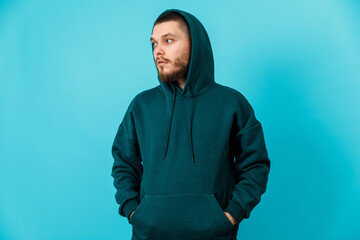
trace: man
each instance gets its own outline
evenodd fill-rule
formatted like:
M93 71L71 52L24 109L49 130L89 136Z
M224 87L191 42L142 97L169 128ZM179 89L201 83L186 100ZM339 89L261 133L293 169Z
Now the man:
M244 218L248 218L253 208L259 203L261 196L265 191L270 167L261 124L255 117L253 109L243 95L235 89L216 83L214 79L214 64L213 55L207 32L198 19L189 13L176 9L170 9L163 12L154 23L151 39L154 60L158 73L159 85L136 95L129 105L115 137L112 149L114 161L111 174L114 179L114 185L117 191L115 197L119 207L119 214L127 218L132 227L132 240L180 240L215 240L219 239L228 240L236 239L239 224Z

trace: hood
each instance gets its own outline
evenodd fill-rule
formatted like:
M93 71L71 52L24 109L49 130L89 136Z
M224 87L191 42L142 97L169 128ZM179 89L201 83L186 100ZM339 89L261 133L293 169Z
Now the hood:
M173 112L176 99L176 96L186 96L188 103L188 129L190 149L190 157L192 162L195 161L192 137L192 97L196 97L204 92L215 84L214 75L214 62L212 49L208 35L203 25L196 17L189 13L178 9L170 9L163 11L159 16L168 12L176 12L180 14L184 17L188 24L191 36L191 53L188 73L185 85L183 90L175 84L171 83L164 84L158 76L158 80L162 91L169 97L173 97L174 99L172 103L172 110L170 114L170 118L168 133L166 141L166 147L163 159L166 157L170 135Z

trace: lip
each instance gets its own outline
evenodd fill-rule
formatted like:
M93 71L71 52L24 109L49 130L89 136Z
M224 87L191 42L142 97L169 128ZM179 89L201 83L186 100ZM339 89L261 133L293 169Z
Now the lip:
M161 61L157 63L159 64L157 65L164 65L168 63L166 62Z

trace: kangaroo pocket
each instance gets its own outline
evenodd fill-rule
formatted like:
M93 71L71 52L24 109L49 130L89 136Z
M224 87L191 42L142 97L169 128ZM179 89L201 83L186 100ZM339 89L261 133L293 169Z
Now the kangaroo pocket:
M179 239L194 239L198 240L205 239L225 239L230 236L233 225L225 214L215 198L214 194L204 194L188 193L190 194L152 195L145 195L128 222L133 225L133 231L138 239L154 239L158 240L163 239L172 239L171 237Z

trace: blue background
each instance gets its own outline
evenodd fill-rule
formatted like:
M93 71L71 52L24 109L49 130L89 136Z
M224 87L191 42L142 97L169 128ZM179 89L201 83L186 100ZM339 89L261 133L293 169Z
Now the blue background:
M131 226L126 219L118 215L111 175L112 162L111 147L117 129L128 105L136 94L159 84L149 41L153 22L162 11L169 8L178 8L192 13L203 23L209 34L215 58L215 81L241 91L252 105L258 118L263 125L266 143L272 164L267 189L260 203L240 225L238 239L302 239L351 240L360 239L360 139L360 107L360 2L352 0L252 1L155 1L0 1L0 239L17 240L50 239L54 240L131 239Z

